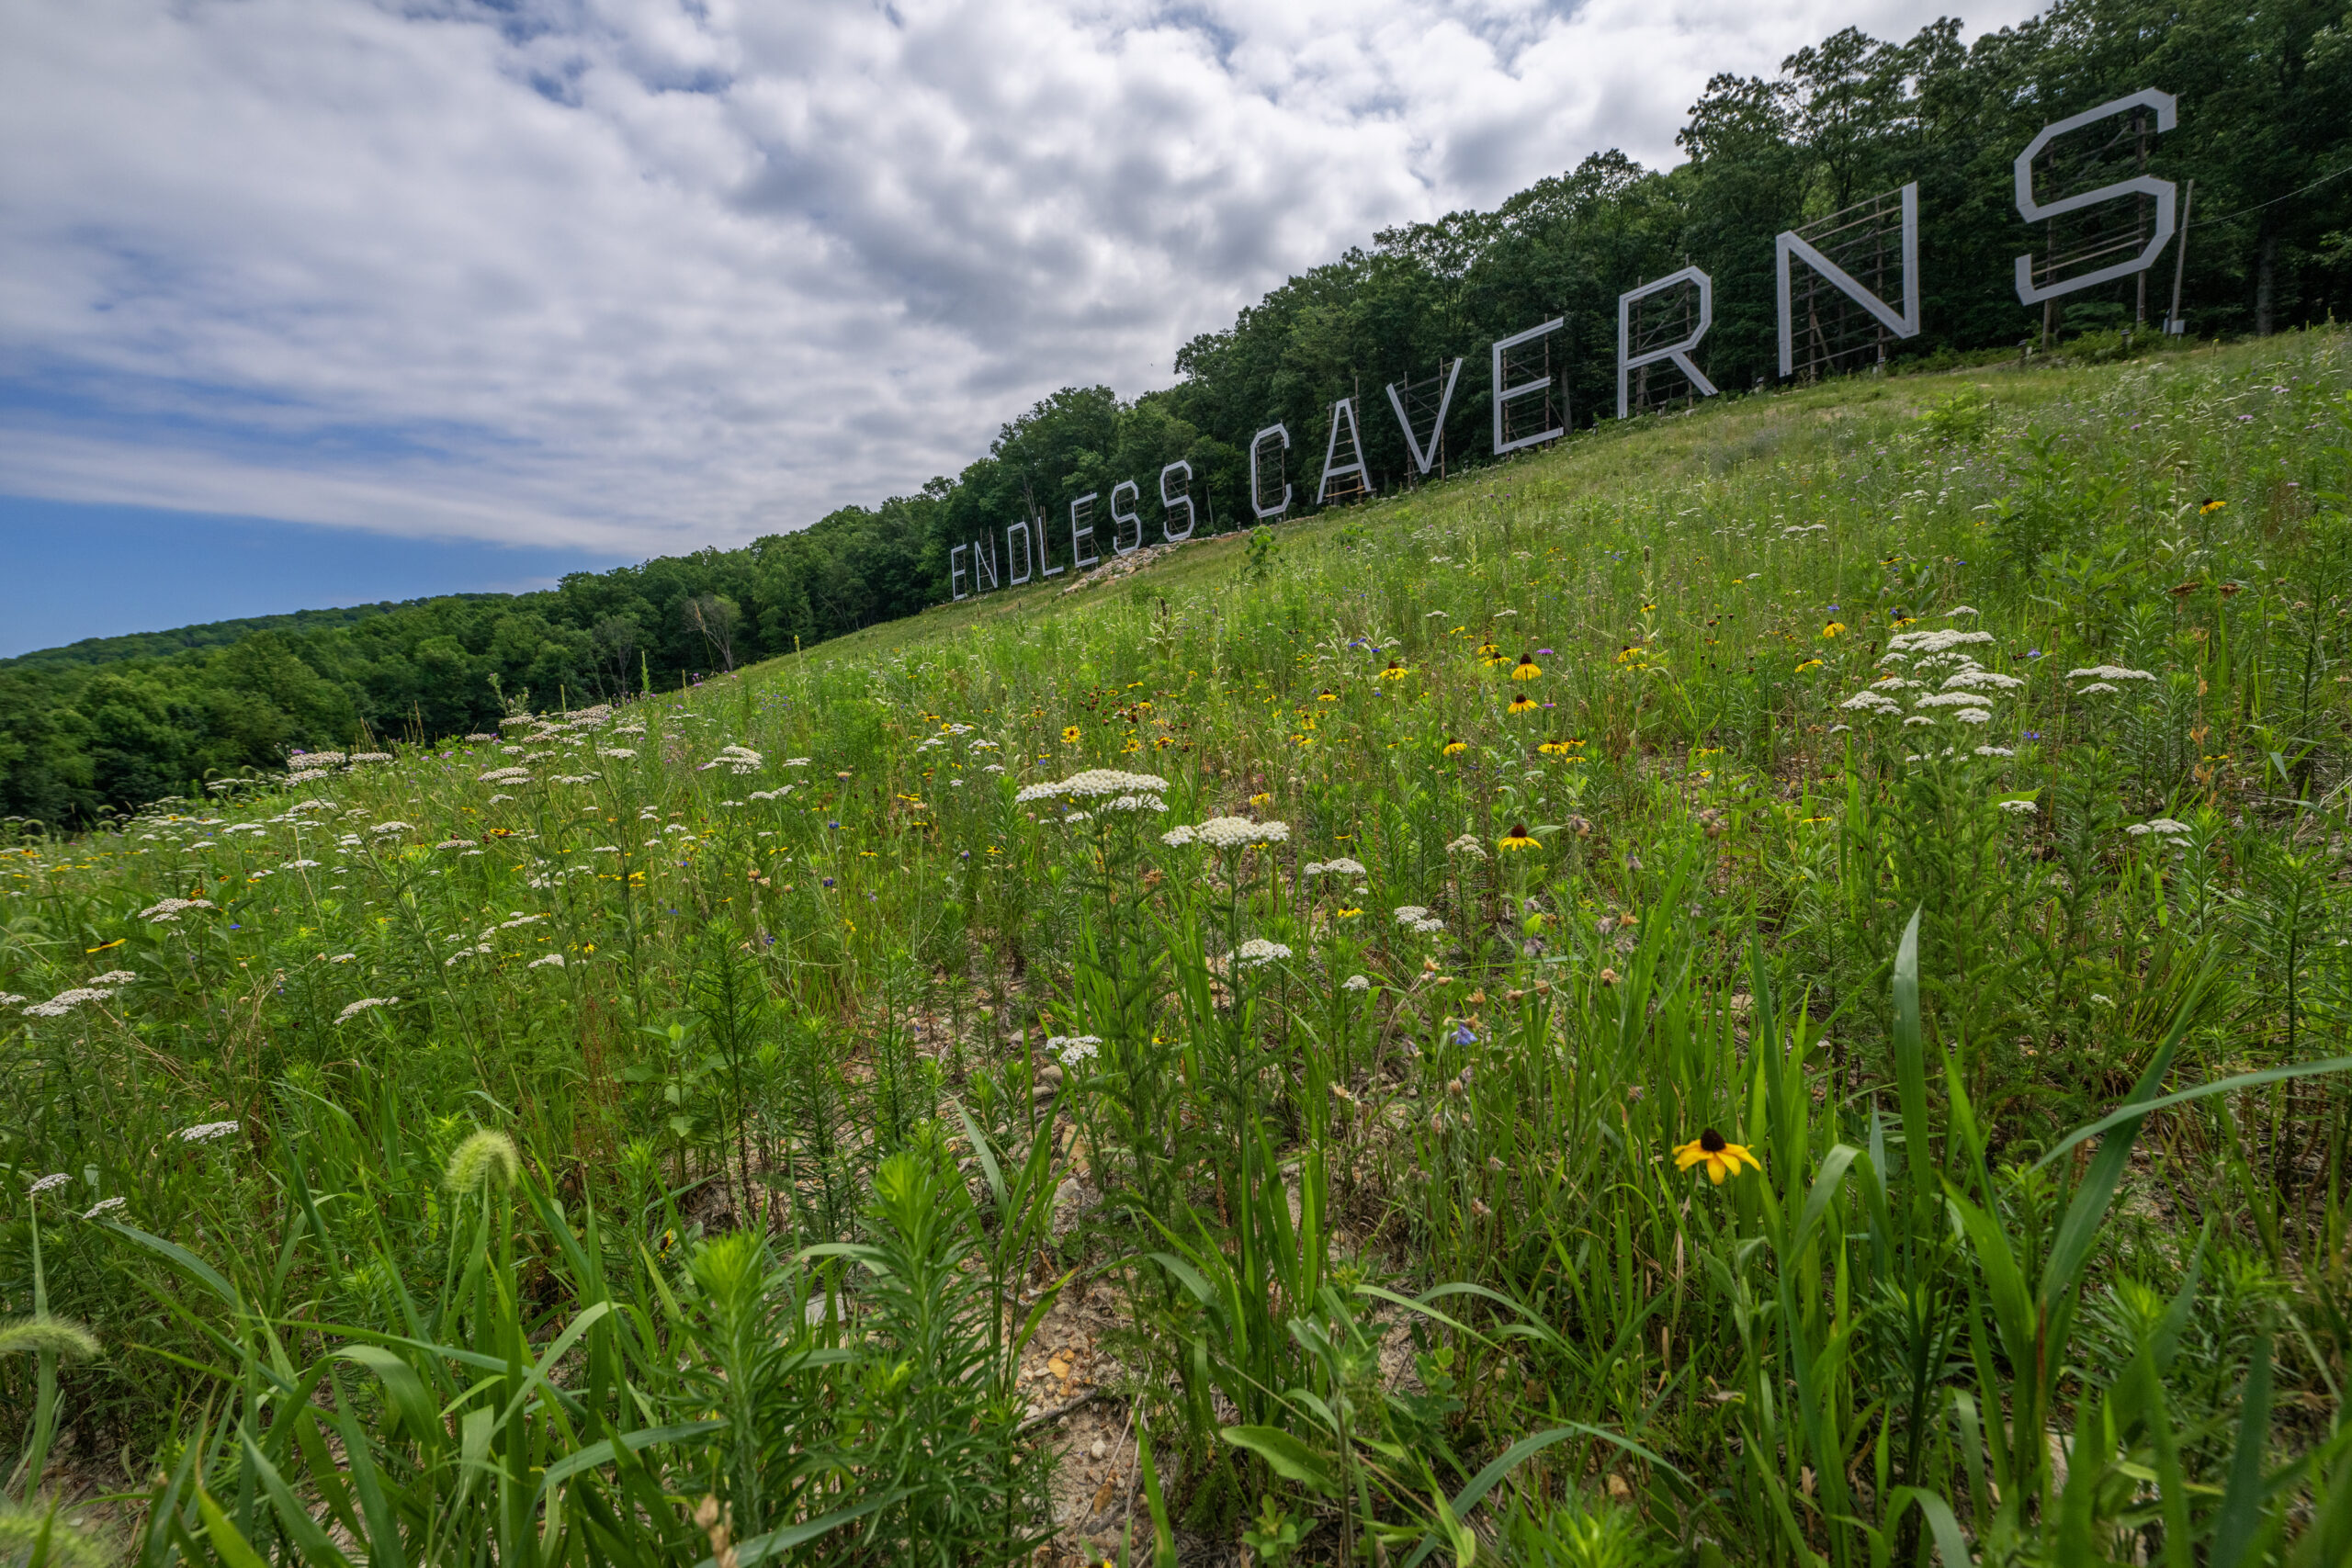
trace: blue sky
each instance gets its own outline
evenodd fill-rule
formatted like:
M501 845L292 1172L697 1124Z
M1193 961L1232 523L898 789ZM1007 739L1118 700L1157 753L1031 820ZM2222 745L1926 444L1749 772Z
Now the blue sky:
M9 589L0 624L0 658L92 637L170 628L197 622L472 591L520 592L552 586L562 573L620 564L609 555L535 546L421 539L268 520L0 496L0 560L6 560Z
M571 565L735 545L918 487L982 454L1001 423L1061 386L1107 383L1127 397L1169 382L1177 348L1278 283L1389 226L1487 205L1607 147L1665 167L1687 108L1714 72L1771 74L1787 53L1849 26L1905 38L1939 14L1929 0L0 0L0 452L10 648L248 613L532 581ZM1969 23L2005 26L2030 7L2001 0Z

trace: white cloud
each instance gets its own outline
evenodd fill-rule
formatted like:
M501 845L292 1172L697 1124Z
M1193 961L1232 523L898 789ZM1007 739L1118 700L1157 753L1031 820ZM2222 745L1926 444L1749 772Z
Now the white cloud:
M745 0L525 0L498 9L455 0L0 0L0 141L13 149L0 209L0 486L27 494L220 510L387 530L652 552L735 541L915 486L980 454L1000 423L1057 386L1105 380L1127 395L1170 379L1173 350L1280 281L1389 225L1493 201L1609 145L1664 165L1684 110L1714 71L1770 72L1783 54L1849 23L1898 37L1936 15L1913 0L1805 0L1767 10L1717 0L1593 0L1579 7L1387 0L1286 4L757 4Z

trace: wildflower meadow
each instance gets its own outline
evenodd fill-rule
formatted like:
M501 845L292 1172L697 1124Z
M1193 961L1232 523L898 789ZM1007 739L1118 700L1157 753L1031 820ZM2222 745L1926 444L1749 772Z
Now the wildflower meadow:
M746 1568L771 1563L2257 1564L2352 1562L2346 1150L2352 1130L2352 340L2329 328L2233 347L1842 381L1625 423L1453 480L907 619L658 698L511 714L495 733L387 735L212 784L72 838L14 823L0 858L0 1562L235 1568Z

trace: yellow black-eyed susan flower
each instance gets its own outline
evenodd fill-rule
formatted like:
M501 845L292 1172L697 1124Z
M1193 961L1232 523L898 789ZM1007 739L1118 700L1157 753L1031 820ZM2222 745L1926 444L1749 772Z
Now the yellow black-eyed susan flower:
M1509 705L1508 713L1515 715L1541 710L1541 705L1532 696L1522 694L1516 698Z
M1825 625L1820 635L1824 639L1834 638L1843 634L1849 629L1842 621L1832 620Z
M1485 665L1490 668L1506 660L1508 656L1504 654L1499 647L1490 640L1482 642L1475 651L1475 656Z
M2208 514L2226 507L2228 502L2219 499L2207 499L2199 507L2200 514Z
M1540 744L1537 750L1542 754L1555 756L1566 756L1571 753L1576 742L1562 740L1550 740Z
M1065 744L1075 744L1079 742L1081 733L1079 726L1071 725L1064 728L1061 733L1061 739Z
M1523 823L1515 823L1508 833L1498 840L1498 848L1504 852L1528 851L1540 849L1539 841L1530 835Z
M1379 672L1379 678L1390 681L1399 681L1405 678L1408 671L1399 661L1393 660Z
M1721 1185L1727 1175L1736 1175L1744 1164L1760 1172L1762 1164L1747 1147L1727 1142L1715 1129L1707 1128L1698 1138L1673 1150L1678 1169L1685 1170L1702 1166L1713 1185Z
M1823 660L1818 658L1810 658L1797 664L1794 672L1801 674L1823 667Z
M1363 913L1363 908L1355 907L1341 907L1335 911L1336 917L1340 919L1352 919L1360 917Z
M1442 746L1442 754L1447 756L1459 755L1466 750L1466 743L1457 739L1450 739Z
M1536 664L1531 655L1523 653L1510 672L1510 678L1515 681L1532 680L1542 675L1541 667Z
M1340 699L1335 693L1327 688L1318 693L1317 701L1326 703L1336 702Z
M1273 797L1271 793L1261 793L1251 795L1249 799L1249 804L1253 807L1262 807L1272 803Z

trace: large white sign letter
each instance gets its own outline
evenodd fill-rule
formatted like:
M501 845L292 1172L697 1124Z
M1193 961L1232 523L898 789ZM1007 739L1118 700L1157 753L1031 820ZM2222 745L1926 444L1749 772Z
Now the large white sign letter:
M1030 525L1026 520L1007 525L1005 559L1008 585L1020 586L1030 581L1035 566L1035 542ZM1017 536L1022 542L1022 567L1016 574L1012 569L1013 539Z
M961 558L969 549L970 546L959 545L950 550L951 580L951 595L954 600L958 601L969 595L960 586L962 579L966 572Z
M1387 396L1397 417L1419 475L1426 476L1435 461L1451 398L1463 361L1458 355L1446 375L1429 443L1426 450L1419 443L1395 383L1386 385Z
M1113 547L1115 554L1122 556L1133 553L1143 546L1143 526L1135 504L1140 494L1139 484L1128 479L1116 484L1110 495L1110 509L1114 527ZM1121 543L1123 528L1132 525L1134 535L1132 543ZM1127 493L1127 511L1121 511L1123 491Z
M1333 406L1326 457L1317 499L1317 507L1323 504L1334 479L1352 475L1358 477L1365 492L1371 491L1371 479L1364 459L1362 441L1351 397L1339 399ZM1334 467L1338 437L1342 419L1346 423L1353 456L1351 461Z
M1506 389L1503 384L1505 352L1512 347L1542 337L1564 325L1564 318L1555 318L1538 326L1493 343L1491 351L1493 384L1493 452L1496 456L1553 439L1566 433L1562 426L1506 442L1504 434L1504 407L1507 401L1543 391L1553 383L1550 374Z
M1159 480L1159 492L1164 510L1162 526L1163 539L1170 544L1189 539L1194 530L1197 520L1193 502L1188 492L1193 472L1189 460L1180 460L1163 467ZM1186 489L1183 493L1172 496L1169 493L1168 483L1170 476L1181 470L1184 477ZM1174 511L1181 504L1188 520L1182 533L1176 533L1168 525Z
M1091 492L1072 501L1069 507L1072 547L1072 565L1082 570L1096 565L1101 558L1090 549L1092 540L1091 506L1099 492ZM1087 542L1081 547L1081 539Z
M1775 239L1776 289L1779 321L1779 373L1784 377L1793 375L1793 333L1792 290L1792 257L1801 257L1824 278L1860 306L1901 339L1917 336L1922 326L1918 254L1917 186L1916 181L1901 187L1901 261L1904 276L1904 305L1900 315L1794 231L1782 231Z
M1622 294L1619 302L1619 336L1617 378L1618 418L1628 418L1630 372L1653 363L1671 360L1701 395L1714 396L1718 390L1688 356L1712 326L1712 282L1707 273L1693 265ZM1669 345L1649 349L1637 355L1630 353L1631 306L1637 300L1688 283L1694 283L1699 293L1696 326L1685 338Z
M2034 285L2031 254L2016 257L2015 286L2021 303L2030 305L2147 269L2175 232L2176 186L2172 182L2143 175L2043 205L2034 197L2031 161L2056 137L2135 107L2153 108L2158 131L2169 131L2177 126L2177 101L2171 94L2148 88L2046 126L2014 161L2016 202L2018 212L2029 222L2042 221L2124 196L2142 194L2154 197L2156 207L2154 232L2136 258L2045 285Z
M1254 513L1261 522L1278 518L1287 510L1292 499L1292 487L1285 479L1280 502L1270 508L1262 503L1259 475L1260 455L1269 438L1279 437L1281 450L1287 452L1292 445L1284 425L1278 424L1261 429L1252 439L1250 451L1250 501Z

